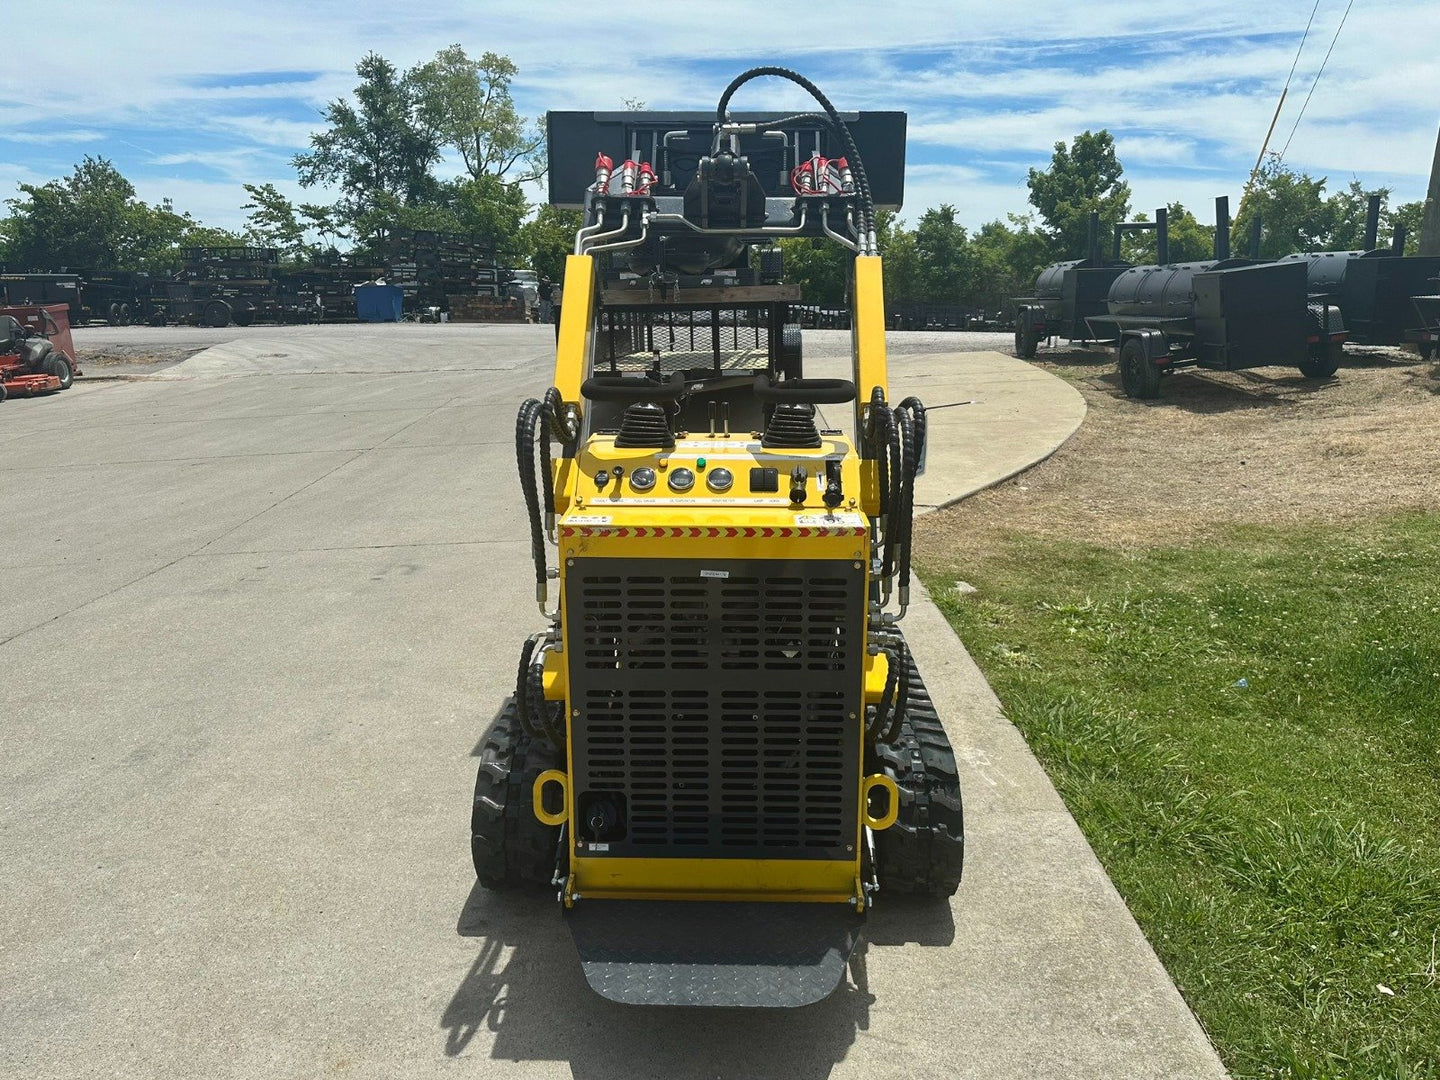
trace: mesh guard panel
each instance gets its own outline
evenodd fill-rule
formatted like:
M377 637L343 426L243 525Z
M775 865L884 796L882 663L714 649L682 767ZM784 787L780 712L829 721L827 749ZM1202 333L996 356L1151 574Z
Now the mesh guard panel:
M852 858L858 808L860 695L863 660L864 574L847 561L757 561L575 559L565 572L571 704L580 713L571 717L575 797L606 791L624 797L624 835L609 842L608 854L620 857Z

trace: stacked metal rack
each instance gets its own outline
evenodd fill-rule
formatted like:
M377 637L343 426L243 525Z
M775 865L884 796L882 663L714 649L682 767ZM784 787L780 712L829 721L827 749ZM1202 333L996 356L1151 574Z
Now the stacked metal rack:
M405 310L417 311L432 307L448 310L450 296L500 297L505 283L493 242L459 234L425 230L398 229L391 232L386 244L388 270L385 280L402 288Z

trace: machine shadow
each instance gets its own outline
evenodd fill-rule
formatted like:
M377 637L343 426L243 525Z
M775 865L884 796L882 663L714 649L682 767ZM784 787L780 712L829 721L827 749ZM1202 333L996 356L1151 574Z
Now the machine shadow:
M441 1016L446 1055L460 1056L483 1029L492 1038L491 1056L496 1059L568 1062L575 1077L586 1080L654 1075L668 1078L714 1077L718 1054L723 1054L727 1074L781 1080L825 1080L868 1023L872 1002L866 975L866 949L871 946L947 946L953 942L956 928L949 901L905 896L883 896L867 920L862 938L851 959L847 981L827 1000L805 1008L746 1010L740 1024L737 1010L633 1007L613 1003L595 994L586 983L563 915L549 888L495 892L473 885L457 921L457 934L480 941L480 950ZM478 756L493 723L512 705L509 697L502 699L471 756Z
M731 1009L649 1008L621 1005L599 997L586 985L564 918L548 890L494 894L476 884L466 902L456 932L481 940L479 953L441 1016L447 1056L459 1056L483 1028L492 1038L490 1057L502 1061L566 1061L577 1080L627 1080L641 1075L676 1079L714 1077L721 1061L726 1075L782 1080L826 1080L854 1042L857 1031L868 1029L872 998L866 982L864 941L854 952L847 982L825 1001L800 1009L748 1010L742 1015Z
M485 744L499 719L514 707L514 696L510 695L501 700L490 720L485 724L480 737L469 755L472 759L480 757Z

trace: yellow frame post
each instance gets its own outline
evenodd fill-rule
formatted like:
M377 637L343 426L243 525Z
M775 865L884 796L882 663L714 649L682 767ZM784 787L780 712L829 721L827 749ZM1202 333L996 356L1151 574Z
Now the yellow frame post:
M885 331L885 314L883 288L882 258L877 256L857 256L854 261L854 317L852 328L853 370L857 393L855 415L858 433L862 411L876 386L880 387L887 399L889 394Z
M568 255L566 260L562 286L561 320L558 337L554 384L565 402L576 403L580 402L580 388L589 366L595 317L595 259L588 255Z

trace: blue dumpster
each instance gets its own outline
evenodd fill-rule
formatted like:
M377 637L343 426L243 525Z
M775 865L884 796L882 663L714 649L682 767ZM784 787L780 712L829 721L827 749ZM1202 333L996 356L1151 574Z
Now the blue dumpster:
M354 287L357 316L361 321L374 322L397 322L401 320L403 295L401 287L394 285L366 283Z

